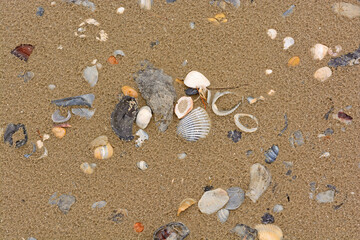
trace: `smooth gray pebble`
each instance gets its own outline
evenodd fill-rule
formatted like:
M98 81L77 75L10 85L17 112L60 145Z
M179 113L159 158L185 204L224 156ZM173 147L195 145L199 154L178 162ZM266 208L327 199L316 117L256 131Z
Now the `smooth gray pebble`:
M282 211L284 210L282 209L284 209L282 205L278 204L274 206L273 211L273 212L278 213Z

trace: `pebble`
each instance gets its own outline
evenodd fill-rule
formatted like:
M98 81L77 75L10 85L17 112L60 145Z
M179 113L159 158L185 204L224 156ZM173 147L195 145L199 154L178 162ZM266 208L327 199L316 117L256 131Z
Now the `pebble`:
M191 29L194 29L195 27L195 22L190 22L190 24L189 24Z
M334 199L335 191L333 190L327 190L329 191L321 192L320 193L316 195L316 201L320 203L329 203L334 201Z
M71 206L75 203L76 199L74 196L70 195L63 194L57 198L57 194L56 192L50 197L49 202L49 204L53 205L57 204L60 210L60 211L66 214L70 211Z
M26 239L28 240L37 240L37 239L33 237L29 237L29 238Z
M141 161L137 162L137 167L141 170L145 171L148 167L148 164L144 161Z
M188 155L184 152L182 153L180 153L177 155L179 160L182 160L186 158L187 156Z
M229 196L229 200L226 206L225 205L225 209L230 210L234 210L240 207L242 203L243 203L245 198L245 194L243 190L239 187L232 187L226 190Z
M246 240L253 240L257 239L257 230L255 229L253 229L246 225L242 224L236 224L236 225L230 232L235 234L241 238L239 239Z
M269 213L265 213L261 218L262 220L260 221L264 224L271 224L275 222L275 220L273 216Z
M135 135L140 137L135 141L135 146L137 147L141 147L142 145L145 141L146 140L150 139L149 138L148 134L143 130L141 129L139 129L136 133Z
M266 75L269 75L274 71L270 69L266 69L265 72Z
M45 11L43 7L38 7L37 10L36 15L39 16L43 16L43 15Z
M292 147L296 147L301 146L304 144L304 139L301 131L299 130L295 131L289 138L289 141Z
M105 201L98 201L100 202L95 202L92 206L93 209L98 208L102 208L106 206L107 202Z
M117 14L121 14L124 13L125 9L124 7L119 7L116 12Z
M278 204L274 206L273 211L273 212L278 213L282 211L283 211L284 207L282 205Z
M292 45L294 45L295 42L293 38L291 37L288 37L284 38L283 42L284 46L283 49L285 50L289 49Z
M198 207L202 213L211 214L216 212L226 205L229 200L229 198L228 193L224 190L220 188L214 190L206 191L201 198L198 203Z
M91 67L86 67L83 72L83 76L85 80L89 83L91 87L93 87L97 84L98 78L98 71L96 65L95 65Z
M328 67L323 67L316 70L316 72L314 74L314 78L320 81L320 82L324 82L325 81L329 78L331 77L332 73L331 69Z

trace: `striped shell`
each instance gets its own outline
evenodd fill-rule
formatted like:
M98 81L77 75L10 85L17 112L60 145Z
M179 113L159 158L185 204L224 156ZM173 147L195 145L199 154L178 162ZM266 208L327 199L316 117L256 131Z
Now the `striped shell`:
M217 212L218 219L221 223L225 223L227 220L229 216L229 210L226 209L222 209Z
M111 157L112 157L113 153L113 148L108 142L106 145L98 147L94 150L94 154L95 158L100 159L107 159Z
M199 107L190 112L190 113L181 120L180 121L177 127L177 134L184 138L185 140L190 141L196 141L201 138L205 138L208 134L211 126L210 119L207 113L203 108Z
M272 145L272 147L266 151L264 155L265 155L266 159L265 160L266 163L270 164L275 161L279 153L279 147L276 145Z

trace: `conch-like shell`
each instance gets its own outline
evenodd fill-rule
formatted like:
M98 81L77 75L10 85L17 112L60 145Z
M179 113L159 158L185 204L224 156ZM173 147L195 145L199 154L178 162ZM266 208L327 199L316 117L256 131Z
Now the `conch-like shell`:
M145 129L148 125L151 119L152 115L152 113L150 107L146 106L142 106L144 107L141 107L138 113L136 118L136 122L137 126L141 128L141 129Z
M190 112L189 114L182 119L180 121L177 127L177 134L184 138L185 140L190 141L196 141L200 139L200 138L204 138L208 135L211 126L210 119L207 113L203 108L199 107Z
M95 158L100 159L106 159L110 158L113 154L113 147L108 143L104 146L97 147L94 151L94 154Z
M179 100L178 100L174 110L178 118L181 119L187 115L193 108L193 101L191 97L182 96Z
M206 87L210 86L210 82L204 75L197 71L192 71L188 73L184 80L184 84L188 87L196 89L199 88Z
M259 240L282 240L283 238L283 233L281 229L277 226L272 224L263 225L265 224L258 224L260 225L256 225L255 228L258 232L258 236Z
M179 216L181 212L185 211L185 210L191 206L196 203L196 200L195 200L191 198L187 198L183 200L180 204L177 212L177 216Z
M321 60L325 57L328 52L328 48L329 49L327 46L320 44L315 44L311 49L311 51L310 49L312 55L315 60Z
M249 189L246 194L255 204L259 198L265 191L267 189L271 182L271 175L267 168L264 166L258 163L255 164L250 167L250 180Z
M234 93L227 91L225 92L216 92L212 101L212 109L215 114L219 116L225 116L231 114L233 112L240 106L241 102L241 101L234 107L232 109L228 110L219 110L217 106L216 105L216 101L222 96L228 94L234 94Z

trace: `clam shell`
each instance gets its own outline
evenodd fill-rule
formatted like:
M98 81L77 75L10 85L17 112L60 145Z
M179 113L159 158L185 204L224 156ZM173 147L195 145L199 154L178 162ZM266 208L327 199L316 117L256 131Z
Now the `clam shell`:
M277 35L277 31L274 29L268 29L267 34L271 39L275 39Z
M256 225L255 228L258 232L258 236L259 240L282 240L283 238L283 233L281 229L277 226L272 224L268 224L264 225L265 224L258 224L260 225Z
M188 87L198 89L196 88L206 87L210 86L210 82L204 75L197 71L192 71L188 73L184 80L184 84Z
M226 205L229 200L229 197L226 191L220 188L214 190L206 191L201 198L198 203L199 210L203 213L207 214L211 214L216 212Z
M236 126L241 130L244 132L246 132L250 133L255 132L258 128L258 122L257 118L253 116L254 115L239 113L241 114L235 114L234 118ZM249 117L254 120L257 125L255 128L248 128L244 126L241 124L239 118L242 117Z
M266 190L270 184L271 182L271 175L267 168L261 164L257 163L257 164L252 165L250 169L250 180L249 189L246 193L246 197L247 196L255 203Z
M174 111L178 118L181 119L187 115L193 108L193 101L191 97L182 96L179 100L178 100L176 105Z
M200 138L204 138L208 135L211 126L210 119L207 113L203 108L199 107L190 112L190 113L181 120L180 121L177 127L177 134L184 138L185 140L190 141L196 141L200 139Z
M310 49L312 55L315 60L321 60L325 57L328 52L328 48L329 49L327 46L320 44L315 44L311 49L311 51Z
M314 78L322 82L323 82L329 78L332 74L332 72L330 68L328 67L323 67L319 69L314 73Z
M233 112L240 106L241 102L241 101L234 107L232 109L228 110L219 110L217 106L216 107L216 102L220 97L225 95L228 94L234 94L234 93L226 91L227 92L216 92L216 94L214 96L212 103L212 109L215 114L219 116L225 116L231 114Z
M94 154L95 158L100 159L106 159L110 158L113 154L113 148L109 143L104 146L97 147L94 151Z
M151 119L152 115L152 113L150 107L146 106L142 106L144 107L141 107L137 115L136 119L136 123L139 128L144 129L147 127Z
M64 117L60 115L60 110L56 110L52 115L52 121L56 123L62 123L67 121L71 118L71 114L69 110L68 111L67 117Z
M222 209L218 211L217 214L218 219L221 223L225 223L227 220L229 216L229 210L225 209Z
M275 161L278 155L279 151L279 147L276 145L272 145L272 147L266 151L264 155L265 155L266 159L265 158L265 162L270 164L271 163Z
M287 37L283 39L284 48L282 49L286 50L290 47L295 43L294 39L291 37Z
M225 205L225 209L230 210L234 210L240 207L240 206L244 201L245 194L243 190L239 187L232 187L226 190L229 196L229 200L226 206Z
M55 137L59 138L63 138L64 137L66 133L66 129L61 127L55 127L51 129L53 130L52 131L55 136Z
M144 171L145 170L148 168L148 164L144 161L139 161L138 163L137 161L137 166L139 169Z
M196 203L196 200L195 200L191 198L187 198L183 200L180 204L177 212L177 216L179 216L181 212L185 211L185 210L191 206Z

